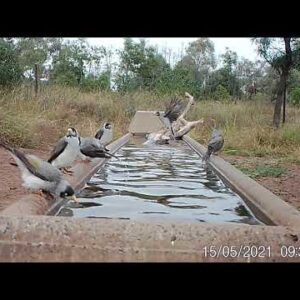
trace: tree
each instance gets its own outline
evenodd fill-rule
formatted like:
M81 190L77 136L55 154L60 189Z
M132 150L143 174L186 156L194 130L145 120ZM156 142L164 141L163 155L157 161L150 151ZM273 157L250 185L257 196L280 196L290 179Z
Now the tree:
M155 89L162 76L170 67L166 62L162 55L160 55L154 47L146 46L146 41L142 39L136 43L131 39L127 37L124 41L124 50L119 51L120 59L120 65L116 80L117 89L125 91L134 90L138 88L151 89Z
M223 68L219 71L222 73L224 82L222 84L232 96L239 96L240 90L240 85L237 76L237 72L238 56L236 52L232 51L228 48L227 47L225 53L221 55Z
M81 84L85 77L88 73L89 64L96 61L98 63L97 59L101 58L98 52L97 48L89 46L85 39L78 39L74 41L69 41L62 44L61 48L53 59L53 67L50 74L55 83L61 84L72 85L77 85Z
M62 38L15 38L16 47L16 51L18 56L18 61L23 74L33 74L35 64L38 64L39 77L43 74L46 68L46 62L51 63L51 60L57 56L61 48L62 44Z
M272 67L277 72L279 76L279 80L277 86L276 100L274 110L273 120L273 124L277 129L280 125L281 113L281 107L284 102L284 113L285 111L285 105L284 101L286 92L286 88L291 68L297 64L297 60L299 56L299 51L300 47L296 38L286 38L258 38L254 39L258 47L258 52ZM283 116L283 120L285 120L285 113Z
M196 83L197 89L196 94L199 94L201 89L205 92L205 85L209 77L209 74L214 70L216 66L215 51L213 42L207 38L200 38L195 41L190 43L186 51L186 55L183 56L181 60L177 63L177 67L187 70L189 70L192 72L194 80L197 84Z
M0 38L0 85L5 86L10 86L15 84L19 82L21 78L21 70L19 66L18 60L15 49L14 45L12 42L5 40L7 39Z

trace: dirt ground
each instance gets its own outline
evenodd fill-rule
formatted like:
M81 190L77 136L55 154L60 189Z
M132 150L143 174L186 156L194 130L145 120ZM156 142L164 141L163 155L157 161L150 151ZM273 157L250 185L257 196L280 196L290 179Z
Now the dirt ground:
M264 177L252 178L260 184L291 205L300 210L300 165L284 163L283 165L286 170L285 173L278 177ZM258 158L252 159L243 157L235 156L228 156L222 155L223 158L235 166L240 165L252 166L256 163L260 164L264 164L268 163L272 164L272 160L269 160L265 158Z
M1 164L0 173L0 211L11 204L22 196L29 193L23 188L19 170L16 166L11 165L14 161L8 152L0 147L0 166ZM290 165L285 165L286 170L288 171L277 178L271 177L265 177L255 178L255 180L281 198L295 207L300 210L300 165ZM52 148L50 147L42 150L35 150L21 149L26 153L34 154L46 160ZM221 156L234 165L243 163L246 158L234 156ZM264 158L260 159L264 161Z

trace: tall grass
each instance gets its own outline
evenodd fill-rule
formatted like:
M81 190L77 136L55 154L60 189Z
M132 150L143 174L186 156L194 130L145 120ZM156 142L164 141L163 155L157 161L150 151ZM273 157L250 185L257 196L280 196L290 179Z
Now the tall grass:
M19 87L12 91L0 91L0 138L16 146L33 148L50 146L60 137L64 135L69 126L76 127L82 136L91 136L106 120L114 123L114 134L115 138L122 136L127 130L130 122L136 110L163 110L165 102L171 98L167 95L161 96L148 92L139 92L123 94L112 92L91 93L83 92L76 88L72 88L52 86L45 86L40 92L36 98L32 87ZM273 105L260 99L254 99L250 101L225 102L207 101L198 101L187 116L188 121L203 118L207 120L212 117L217 121L217 125L222 129L225 137L224 153L242 155L287 157L293 161L300 161L300 108L287 107L287 124L278 130L272 128ZM201 143L206 144L211 132L211 127L207 124L197 126L190 134Z

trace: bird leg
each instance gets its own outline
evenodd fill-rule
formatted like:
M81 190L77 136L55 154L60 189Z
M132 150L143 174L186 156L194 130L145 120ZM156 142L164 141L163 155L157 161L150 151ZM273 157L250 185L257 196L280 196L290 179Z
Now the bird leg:
M65 166L64 168L61 168L62 172L65 174L69 175L73 175L74 172L72 170L68 170Z
M44 192L41 190L39 190L32 193L35 194L41 197L44 197Z

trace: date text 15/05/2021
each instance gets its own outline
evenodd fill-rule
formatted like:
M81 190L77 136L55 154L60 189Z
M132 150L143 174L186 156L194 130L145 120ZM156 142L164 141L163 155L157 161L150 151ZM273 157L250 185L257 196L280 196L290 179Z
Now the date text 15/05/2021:
M268 258L272 257L272 250L271 246L258 246L252 245L230 246L223 245L219 246L207 246L203 247L204 256L212 258ZM290 246L284 246L284 245L280 247L280 256L283 258L295 258L299 257L300 261L300 247Z

